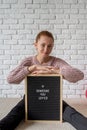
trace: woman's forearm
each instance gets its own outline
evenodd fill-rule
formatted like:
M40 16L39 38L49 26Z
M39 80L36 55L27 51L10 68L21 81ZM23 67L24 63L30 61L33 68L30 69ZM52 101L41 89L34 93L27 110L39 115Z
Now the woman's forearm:
M64 79L68 80L67 81L75 83L76 82L83 79L84 77L84 73L81 71L77 69L70 66L65 66L61 68L61 74L63 75Z
M27 66L23 67L20 66L14 69L14 70L10 72L7 78L8 83L13 84L11 83L18 84L29 74L28 66L27 68Z

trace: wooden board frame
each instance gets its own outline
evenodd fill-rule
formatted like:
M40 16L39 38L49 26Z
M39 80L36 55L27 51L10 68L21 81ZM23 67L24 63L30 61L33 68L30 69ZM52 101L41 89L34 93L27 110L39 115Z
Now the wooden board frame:
M31 122L29 121L34 122L41 122L39 121L43 122L41 121L45 122L43 121L49 122L47 121L51 122L56 121L62 123L62 75L54 74L43 74L35 75L31 74L29 75L25 78L25 121L28 122L28 121ZM60 77L60 102L59 100L60 104L60 119L58 120L54 119L56 120L39 120L37 119L33 120L29 120L28 117L28 108L27 107L28 103L28 99L27 101L28 97L27 92L27 86L28 88L27 83L27 78L28 76L28 78L32 76L35 77L39 76L44 77L49 77L53 76L53 77L57 76Z

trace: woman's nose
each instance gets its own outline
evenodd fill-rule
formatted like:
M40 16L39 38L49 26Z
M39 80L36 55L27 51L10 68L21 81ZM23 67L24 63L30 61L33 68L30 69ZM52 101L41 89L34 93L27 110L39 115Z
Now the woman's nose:
M44 51L47 52L48 50L47 46L46 48L45 46Z

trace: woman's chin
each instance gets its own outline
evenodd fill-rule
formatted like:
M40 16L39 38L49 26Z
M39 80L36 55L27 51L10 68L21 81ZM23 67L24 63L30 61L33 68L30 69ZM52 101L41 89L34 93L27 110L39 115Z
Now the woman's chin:
M43 54L42 53L43 57L48 57L50 55L48 54Z

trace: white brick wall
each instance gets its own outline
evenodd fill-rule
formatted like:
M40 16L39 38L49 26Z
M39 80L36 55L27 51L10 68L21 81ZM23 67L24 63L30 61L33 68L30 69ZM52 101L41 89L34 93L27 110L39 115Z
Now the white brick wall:
M85 76L83 80L78 82L79 83L72 84L74 83L69 83L66 81L63 82L63 95L64 97L73 98L84 98L85 96L85 91L87 88L87 0L0 0L0 97L19 97L23 96L24 92L24 82L23 82L19 85L11 85L7 83L6 78L10 70L17 66L22 59L27 56L35 54L33 43L35 39L36 34L40 31L43 30L47 30L52 32L55 38L55 46L53 51L52 54L65 60L73 66L78 68L82 70L84 72Z

